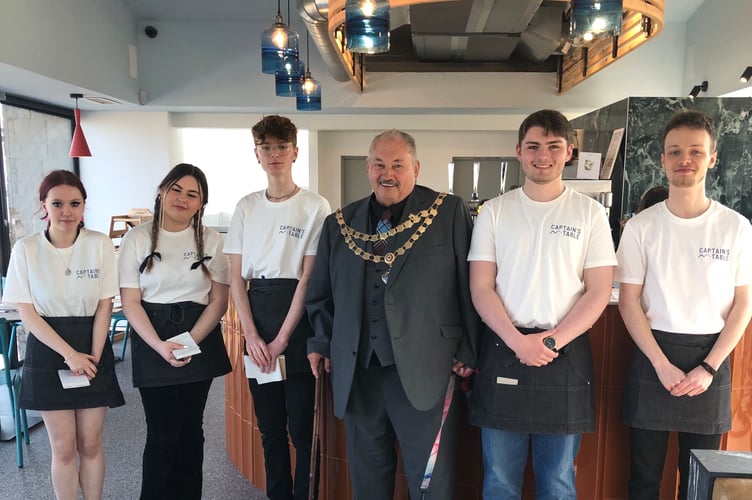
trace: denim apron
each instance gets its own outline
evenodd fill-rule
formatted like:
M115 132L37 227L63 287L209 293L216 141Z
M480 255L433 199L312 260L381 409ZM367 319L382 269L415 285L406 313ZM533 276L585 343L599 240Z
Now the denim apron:
M470 403L471 407L470 423L477 426L494 428L508 431L535 434L570 434L594 431L595 425L592 352L587 331L559 351L559 355L553 362L539 368L523 365L512 350L485 325L481 341L479 371L476 376ZM545 330L517 328L523 334L538 333Z
M722 363L707 390L700 395L691 397L687 396L675 397L670 394L659 381L657 374L647 357L635 345L630 366L627 373L622 419L626 425L647 430L674 431L701 434L721 434L731 429L731 413L730 408L731 386L730 363L728 358ZM686 373L697 367L705 358L717 340L718 334L697 335L693 334L682 334L653 330L653 335L661 349L670 362Z
M230 372L232 368L225 347L219 322L214 329L198 344L202 352L192 357L190 362L181 367L173 367L166 361L137 334L132 336L132 370L134 387L157 387L202 381L224 375ZM141 302L160 339L165 340L179 334L190 330L195 324L206 306L193 302L183 302L171 304Z
M297 279L278 278L274 279L259 279L251 279L248 296L253 316L254 323L262 339L268 344L275 339L288 313L298 283ZM307 339L313 335L313 330L305 311L298 324L290 337L287 348L284 352L285 358L286 372L290 374L310 372L310 365L307 358Z
M108 336L106 337L96 376L90 381L90 386L64 390L58 375L58 370L69 370L62 356L37 339L32 333L28 338L19 397L19 406L24 409L41 410L58 410L91 408L107 406L113 408L124 405L125 402L115 374L113 350ZM59 336L78 352L91 353L94 319L93 317L47 317L43 318Z

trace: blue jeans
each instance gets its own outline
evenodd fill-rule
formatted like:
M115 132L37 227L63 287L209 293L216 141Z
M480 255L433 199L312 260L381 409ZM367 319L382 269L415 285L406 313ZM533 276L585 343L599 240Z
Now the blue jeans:
M581 434L532 434L512 432L482 427L482 443L484 470L483 500L517 500L521 498L525 467L527 463L529 445L531 444L536 484L536 499L541 500L545 499L558 500L576 499L574 460L578 452Z

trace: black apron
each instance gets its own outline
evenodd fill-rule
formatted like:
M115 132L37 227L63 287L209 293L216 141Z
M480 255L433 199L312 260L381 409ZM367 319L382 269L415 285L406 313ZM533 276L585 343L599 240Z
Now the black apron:
M157 387L196 382L228 374L232 369L223 340L220 323L198 344L202 352L192 357L190 362L181 367L173 367L154 350L134 331L135 335L132 335L132 370L134 387ZM183 302L172 304L147 303L142 301L143 306L160 339L165 340L191 329L207 306L193 302Z
M93 408L107 406L111 408L122 406L125 402L115 374L113 350L108 336L105 341L96 376L92 379L88 387L64 389L58 375L58 370L69 370L62 356L37 339L32 332L28 337L21 381L19 403L21 408L33 410L59 410ZM91 353L94 317L46 317L42 318L75 350L84 353Z
M622 419L626 425L642 429L664 431L675 431L700 434L721 434L731 429L731 384L730 363L728 358L722 363L707 390L700 395L691 397L687 396L675 397L670 394L659 381L657 374L647 357L635 345L630 366L627 373ZM697 367L705 358L717 340L718 334L697 335L673 333L653 330L653 335L661 349L670 362L686 373Z
M481 355L471 398L471 412L469 420L472 425L531 434L570 434L594 431L595 425L592 353L587 331L559 351L559 355L553 362L539 368L523 365L512 350L490 329L484 325L480 349ZM523 334L538 333L545 330L517 328Z
M298 279L290 279L278 278L276 279L252 279L248 293L249 302L251 307L255 325L262 339L268 344L276 338L289 310L298 283ZM284 352L286 369L287 374L310 372L310 365L307 358L307 339L313 336L313 330L305 312L301 319L290 337L287 348Z

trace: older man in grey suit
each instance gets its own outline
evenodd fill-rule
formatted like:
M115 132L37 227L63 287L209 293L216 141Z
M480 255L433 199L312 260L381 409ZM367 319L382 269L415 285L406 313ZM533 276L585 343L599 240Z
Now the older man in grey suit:
M457 395L454 389L455 374L467 377L475 365L479 319L474 310L469 292L467 255L471 236L472 221L462 200L415 184L420 170L414 139L408 134L394 129L379 134L371 143L366 170L374 194L349 205L326 218L305 303L316 334L307 345L313 374L319 378L322 367L332 375L335 416L344 418L351 480L355 499L393 499L396 462L395 439L399 441L411 499L451 499L454 495L454 464ZM438 442L438 455L430 458Z

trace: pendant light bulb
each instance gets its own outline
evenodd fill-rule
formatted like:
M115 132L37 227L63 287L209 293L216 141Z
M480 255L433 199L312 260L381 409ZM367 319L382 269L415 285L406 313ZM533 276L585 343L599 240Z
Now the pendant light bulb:
M372 17L376 9L376 3L372 0L363 0L361 7L361 11L364 17Z
M303 90L305 94L309 95L316 89L316 84L311 75L310 71L306 71L305 77L303 85Z
M275 23L277 26L272 36L272 40L275 46L280 49L286 49L288 41L287 27L284 23L281 15L278 15Z

